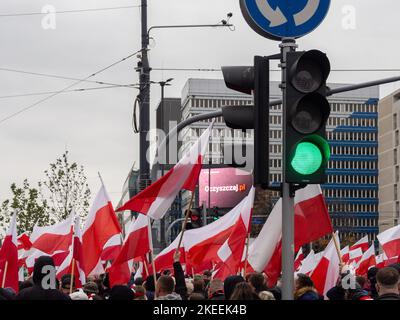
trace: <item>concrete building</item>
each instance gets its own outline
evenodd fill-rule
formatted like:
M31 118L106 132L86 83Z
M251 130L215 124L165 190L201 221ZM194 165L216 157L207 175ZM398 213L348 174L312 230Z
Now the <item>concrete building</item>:
M392 94L380 100L379 105L379 118L378 122L379 134L378 138L379 142L379 202L380 224L379 222L380 232L399 224L400 200L399 196L400 172L399 152L400 144L399 130L400 98L400 89Z
M331 115L327 126L328 138L331 148L332 157L329 163L328 182L322 186L335 229L340 231L342 237L354 237L358 239L367 235L374 241L378 232L378 141L377 108L379 93L379 87L373 87L340 94L330 97L331 109ZM203 79L189 79L182 92L182 120L203 113L208 113L227 105L235 105L252 104L252 97L226 88L223 80ZM248 144L252 143L252 131L244 132L227 128L222 118L218 118L214 126L209 154L206 158L206 164L210 156L212 164L224 164L224 148L223 143L232 143L238 140ZM282 105L270 107L270 173L272 181L280 182L282 178ZM184 130L183 135L186 139L183 143L182 149L186 150L190 145L209 125L209 121L203 121L192 125ZM270 100L282 98L278 82L272 82L270 86ZM345 86L342 84L330 84L331 88ZM184 196L183 203L187 202L187 196Z

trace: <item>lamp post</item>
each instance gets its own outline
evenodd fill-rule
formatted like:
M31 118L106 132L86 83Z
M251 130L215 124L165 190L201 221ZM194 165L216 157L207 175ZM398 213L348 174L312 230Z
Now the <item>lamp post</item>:
M142 26L141 30L142 46L140 60L136 69L139 73L140 83L140 92L137 99L140 105L140 150L140 188L143 189L151 182L149 163L147 161L146 154L149 147L149 142L146 140L150 125L150 115L149 111L150 107L150 78L151 68L149 64L148 54L148 50L150 36L150 32L155 29L178 28L220 28L218 27L228 28L233 31L234 29L234 25L229 23L230 18L233 16L231 12L227 14L227 18L220 21L220 23L214 24L181 25L165 25L153 26L147 29L147 0L141 0L142 18Z
M161 123L160 123L163 130L167 130L167 124L165 123L164 114L164 98L165 86L171 86L170 82L174 79L172 78L167 79L167 80L158 82L150 81L151 84L156 84L160 85L161 89L161 94L160 113ZM160 240L161 246L162 248L166 247L166 238L165 221L166 217L164 217L164 218L160 220ZM160 163L161 169L161 176L165 175L164 174L164 163ZM169 157L167 156L162 158L169 162Z

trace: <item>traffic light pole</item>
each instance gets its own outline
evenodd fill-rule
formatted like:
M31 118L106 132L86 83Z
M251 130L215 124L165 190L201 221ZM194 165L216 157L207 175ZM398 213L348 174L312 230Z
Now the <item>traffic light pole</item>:
M293 300L294 288L294 211L294 196L291 191L291 186L289 183L285 183L285 168L283 168L282 199L282 300ZM280 45L282 56L281 64L282 74L282 79L283 105L283 122L282 126L283 130L286 130L286 125L287 121L285 113L286 103L285 88L287 79L286 78L286 54L295 50L297 46L294 39L284 39ZM285 145L283 145L282 159L285 159ZM286 161L282 161L284 167ZM283 137L285 137L285 132L283 132Z

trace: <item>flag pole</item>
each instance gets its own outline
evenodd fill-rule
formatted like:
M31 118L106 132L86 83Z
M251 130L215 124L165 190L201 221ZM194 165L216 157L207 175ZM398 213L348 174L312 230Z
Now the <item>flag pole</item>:
M143 263L144 269L146 273L147 277L149 274L149 273L146 261L141 262Z
M335 246L339 259L341 267L342 265L343 267L343 260L341 255L340 248L339 244L335 235L335 233L332 233L332 235Z
M151 260L153 272L154 285L156 290L156 282L157 282L156 275L155 262L154 255L154 251L152 237L151 226L151 222L149 217L148 219L148 228L149 238L150 250ZM154 297L155 299L157 298L155 289Z
M250 233L249 231L246 241L246 247L245 256L244 273L244 277L246 276L248 260L249 243L250 241Z
M102 185L104 186L104 182L100 173L99 171L98 174L98 175Z
M195 193L193 190L192 193L188 208L186 211L185 218L184 223L183 221L182 229L178 245L176 251L178 252L181 246L183 238L184 233L186 229L187 224L190 214L194 198Z
M75 264L75 260L73 257L72 262L72 266L71 270L72 268L71 274L70 289L70 294L72 293L74 280L74 272Z
M2 286L0 287L4 288L5 284L6 276L8 269L8 261L5 261L5 266L3 276L2 282Z

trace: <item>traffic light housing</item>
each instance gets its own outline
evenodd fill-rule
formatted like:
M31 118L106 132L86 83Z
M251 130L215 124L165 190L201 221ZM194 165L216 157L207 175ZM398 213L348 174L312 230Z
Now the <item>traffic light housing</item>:
M330 114L330 107L327 97L327 88L326 81L330 72L330 62L325 54L317 50L302 52L289 52L286 56L286 79L284 108L286 124L283 135L285 152L284 166L285 174L285 182L300 184L318 184L326 182L326 175L325 171L330 157L330 148L326 138L326 124Z
M253 94L254 98L254 106L245 105L243 106L227 106L222 108L223 116L227 126L234 129L254 129L254 168L253 173L255 185L260 185L265 187L269 185L269 88L269 61L268 57L254 56L254 66L244 66L222 67L222 70L226 86L233 90L247 94Z

